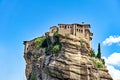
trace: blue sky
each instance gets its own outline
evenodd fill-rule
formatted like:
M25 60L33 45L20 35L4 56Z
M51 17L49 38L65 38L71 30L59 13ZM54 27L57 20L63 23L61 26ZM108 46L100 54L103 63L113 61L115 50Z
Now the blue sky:
M25 77L25 61L23 57L24 46L23 43L24 40L30 40L34 38L42 35L47 31L49 31L49 27L56 25L59 23L79 23L83 22L91 24L91 30L94 34L93 39L91 43L91 45L97 52L97 46L99 42L101 43L102 55L106 60L106 65L110 66L109 67L109 70L114 71L114 70L118 73L120 73L120 59L116 60L116 54L118 58L119 56L120 58L120 42L119 38L120 34L119 30L120 28L120 1L118 0L0 0L0 72L1 80L26 80ZM114 78L115 80L119 80L120 78L119 76L115 76L113 72L110 72ZM111 62L111 58L115 61L117 62ZM114 37L111 40L110 36ZM108 43L112 43L111 45Z

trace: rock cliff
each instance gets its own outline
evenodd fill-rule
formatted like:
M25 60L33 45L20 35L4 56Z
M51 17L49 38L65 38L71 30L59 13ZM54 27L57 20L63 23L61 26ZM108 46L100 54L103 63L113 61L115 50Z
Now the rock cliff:
M26 63L26 76L27 80L113 80L111 76L109 74L107 68L102 62L102 61L96 58L90 56L90 49L91 49L84 40L81 39L74 36L70 35L62 36L64 35L58 34L57 35L58 40L59 38L59 42L61 45L61 49L58 51L54 50L53 46L55 42L55 40L54 36L52 37L48 37L50 38L46 40L47 45L48 44L48 40L50 40L49 43L51 44L45 46L41 46L37 47L36 42L37 42L36 40L37 38L30 41L24 41L25 48L24 52L24 56ZM48 35L44 36L41 38L45 37L46 39ZM43 42L45 43L45 38ZM81 40L83 41L81 42L80 40ZM57 44L56 42L55 46ZM54 41L50 41L53 40L54 40ZM48 49L49 48L51 49Z

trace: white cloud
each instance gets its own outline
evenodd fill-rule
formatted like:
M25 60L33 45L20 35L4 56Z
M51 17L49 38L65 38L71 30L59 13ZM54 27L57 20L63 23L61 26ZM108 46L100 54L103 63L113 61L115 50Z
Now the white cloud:
M119 45L120 41L120 36L109 36L109 38L107 38L103 41L103 45L109 45L109 46L113 44L114 43L118 43Z
M119 76L120 74L120 70L115 68L114 66L120 66L120 53L115 52L112 54L108 57L109 58L103 57L105 59L105 63L108 69L110 74L114 80L120 80L120 76Z
M114 66L108 65L106 65L108 69L111 76L112 76L113 80L120 80L120 70L114 68Z
M120 53L115 52L108 57L109 58L104 58L107 64L111 65L120 66Z

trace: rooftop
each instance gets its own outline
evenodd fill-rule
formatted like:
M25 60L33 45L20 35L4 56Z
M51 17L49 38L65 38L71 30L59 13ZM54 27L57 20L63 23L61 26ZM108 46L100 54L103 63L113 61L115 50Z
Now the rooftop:
M58 24L58 26L61 25L70 25L68 26L73 25L84 26L82 25L86 26L89 26L90 28L90 24L86 24L82 23L83 24L74 23L72 24Z

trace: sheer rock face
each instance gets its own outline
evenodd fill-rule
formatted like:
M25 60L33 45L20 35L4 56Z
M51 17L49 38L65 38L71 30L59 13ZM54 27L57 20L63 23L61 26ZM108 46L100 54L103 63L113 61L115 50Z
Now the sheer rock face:
M26 76L27 80L32 80L32 77L35 76L36 80L113 80L109 74L107 68L106 70L106 66L103 66L103 68L97 68L97 67L93 61L96 58L93 58L89 56L90 52L90 48L84 43L81 44L83 45L79 45L76 40L74 40L70 41L70 39L66 39L62 37L64 36L60 36L60 41L62 44L62 48L60 52L59 51L59 56L55 56L54 54L48 55L46 57L45 53L45 49L44 48L38 49L40 50L35 50L35 49L31 47L35 45L33 45L28 47L27 49L28 51L25 50L24 55L24 57L26 61ZM33 41L30 41L29 44L33 43ZM36 59L35 55L39 56Z

